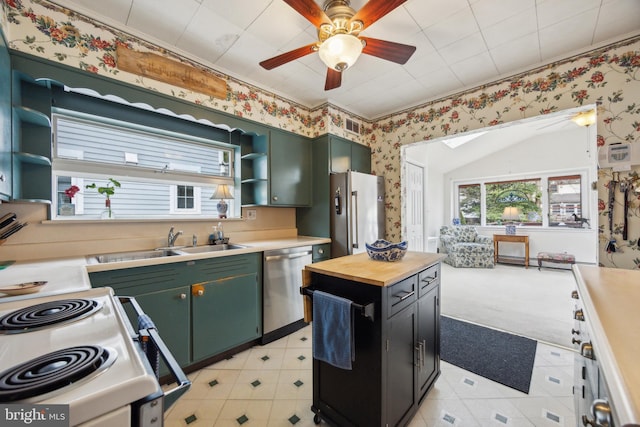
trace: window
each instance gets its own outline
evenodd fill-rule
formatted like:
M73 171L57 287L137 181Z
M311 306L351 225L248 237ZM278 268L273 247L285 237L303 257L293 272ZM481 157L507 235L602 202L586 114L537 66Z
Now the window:
M482 221L481 204L481 188L480 184L471 184L469 185L460 185L458 188L458 205L461 224L472 225L480 225Z
M570 175L566 176L550 177L548 181L549 213L549 226L562 226L582 228L582 211L581 188L581 179L580 175Z
M486 183L486 207L487 225L499 225L512 222L538 226L542 225L541 204L541 194L540 179L530 179L526 180L507 181Z
M111 177L121 184L110 197L112 210L116 218L165 218L175 216L199 218L217 218L216 201L210 199L218 184L227 184L233 188L235 180L233 162L235 155L235 147L227 143L190 135L62 109L55 109L53 116L54 148L54 158L53 163L55 203L54 210L56 219L87 219L98 218L105 209L106 197L95 189L85 186L95 183L97 188L107 186ZM81 190L71 198L64 191L74 184ZM233 200L229 200L230 212L235 212Z
M176 185L170 187L170 214L201 214L201 188L187 185Z
M582 212L588 211L588 207L584 206L585 200L582 196L585 190L583 186L587 172L583 172L563 175L540 174L536 177L495 181L497 180L481 180L455 184L456 194L456 211L460 216L461 224L492 226L508 224L516 224L520 226L549 227L564 227L583 228Z

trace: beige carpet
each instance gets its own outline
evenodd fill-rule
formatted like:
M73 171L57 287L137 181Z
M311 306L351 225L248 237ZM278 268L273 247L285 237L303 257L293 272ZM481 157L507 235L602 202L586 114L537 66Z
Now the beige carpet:
M537 267L531 266L527 269L521 266L498 264L494 269L470 268L456 268L444 263L442 267L441 298L441 314L510 332L537 340L570 348L573 303L569 293L577 287L571 270L545 269L538 271Z

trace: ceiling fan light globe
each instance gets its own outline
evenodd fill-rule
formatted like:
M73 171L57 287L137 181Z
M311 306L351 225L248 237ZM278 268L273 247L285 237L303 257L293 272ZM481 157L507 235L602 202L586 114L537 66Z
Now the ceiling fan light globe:
M347 34L338 34L328 38L322 43L319 49L319 55L322 61L329 67L338 71L342 71L351 66L356 62L362 52L363 48L362 42L355 36Z

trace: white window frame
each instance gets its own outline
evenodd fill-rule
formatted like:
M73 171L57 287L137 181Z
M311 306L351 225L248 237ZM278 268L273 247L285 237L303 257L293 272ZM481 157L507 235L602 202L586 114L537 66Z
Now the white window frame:
M582 212L591 212L590 200L588 196L588 186L589 170L585 168L573 169L548 171L532 174L521 174L509 176L491 177L453 181L452 184L454 194L452 198L453 205L452 216L459 211L459 187L463 185L476 184L480 184L481 188L481 227L494 227L497 225L487 225L486 220L486 182L492 182L535 179L540 179L541 193L541 202L542 224L539 226L521 226L533 229L566 229L563 227L553 226L549 226L549 207L548 178L569 175L579 175L581 180L581 196Z
M76 216L84 213L84 184L89 176L96 179L112 177L117 180L131 179L138 182L153 182L169 184L169 209L165 215L155 215L150 218L165 219L173 216L188 217L198 219L216 212L209 209L203 213L202 208L202 187L214 187L220 184L226 184L235 188L239 188L239 177L235 177L234 160L240 148L227 143L205 140L200 138L162 130L155 131L145 126L131 124L72 111L59 109L53 111L54 133L56 119L61 116L69 120L85 120L98 125L113 126L129 129L133 132L148 132L159 136L183 141L187 144L191 143L211 145L219 147L223 150L229 150L228 176L202 175L199 166L176 162L169 162L163 170L140 167L124 155L121 165L87 161L83 160L82 150L65 149L57 150L55 132L52 166L52 193L57 194L57 176L70 176L73 184L77 185L82 191L73 198ZM178 209L177 204L177 185L194 186L194 209ZM53 219L64 220L86 220L92 218L84 217L58 215L58 202L56 197L52 207ZM230 200L230 217L240 215L240 207ZM218 157L221 164L224 158L224 151L219 151Z
M172 185L170 188L170 204L169 213L177 215L194 215L201 214L201 198L202 188L197 186L193 186L194 194L194 208L178 208L177 204L178 198L178 185ZM187 184L179 184L182 186L190 186Z

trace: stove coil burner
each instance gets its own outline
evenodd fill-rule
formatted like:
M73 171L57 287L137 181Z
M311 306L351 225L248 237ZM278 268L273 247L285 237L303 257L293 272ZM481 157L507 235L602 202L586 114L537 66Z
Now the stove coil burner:
M102 305L99 301L87 299L62 299L48 302L26 307L12 312L5 315L0 318L0 333L8 334L28 332L68 321L81 319L99 310Z
M0 373L0 402L9 402L18 401L48 394L75 383L100 370L105 369L115 361L116 351L94 345L72 347L60 350L37 357Z

